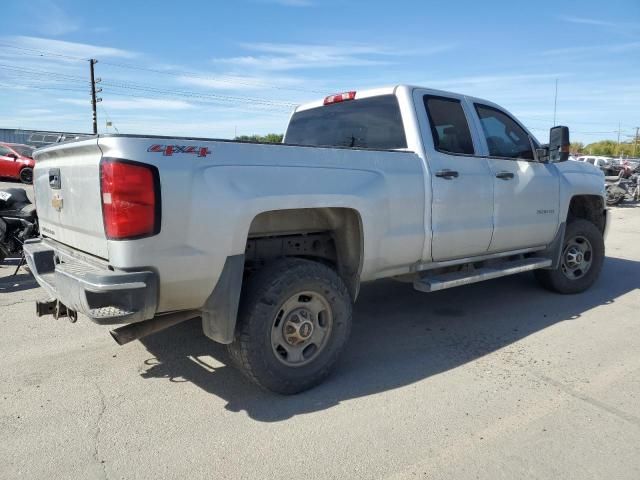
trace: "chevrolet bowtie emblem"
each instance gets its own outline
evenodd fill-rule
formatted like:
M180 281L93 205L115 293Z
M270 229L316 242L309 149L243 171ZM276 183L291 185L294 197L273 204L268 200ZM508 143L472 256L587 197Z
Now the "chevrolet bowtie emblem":
M52 198L51 203L54 209L59 212L63 207L63 199L58 195L56 195Z

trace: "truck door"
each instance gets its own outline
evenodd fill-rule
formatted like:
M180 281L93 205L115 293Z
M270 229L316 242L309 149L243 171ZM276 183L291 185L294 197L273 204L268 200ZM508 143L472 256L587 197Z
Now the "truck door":
M440 261L484 254L489 247L493 226L493 179L487 160L478 155L480 148L479 138L473 124L469 122L471 112L463 97L451 94L444 96L439 92L420 89L414 91L414 102L422 136L431 190L431 204L426 207L431 209L431 260Z
M478 103L473 103L485 147L494 185L494 229L489 252L499 252L546 245L554 239L559 223L559 181L555 165L548 163L539 163L534 156L533 140L523 127L507 113L497 107Z

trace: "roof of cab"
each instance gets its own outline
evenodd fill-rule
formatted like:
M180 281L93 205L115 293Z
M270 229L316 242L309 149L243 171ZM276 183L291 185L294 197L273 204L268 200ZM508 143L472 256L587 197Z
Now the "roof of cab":
M472 100L481 102L490 105L496 105L491 102L483 99L455 92L434 89L422 86L403 84L397 84L399 85L389 86L371 89L356 90L356 100L370 97L394 94L400 89L405 89L412 92L415 89L421 89L428 90L436 95L449 96L465 96ZM295 109L293 113L324 106L324 97L320 99L298 105ZM335 92L329 95L337 94L342 92Z

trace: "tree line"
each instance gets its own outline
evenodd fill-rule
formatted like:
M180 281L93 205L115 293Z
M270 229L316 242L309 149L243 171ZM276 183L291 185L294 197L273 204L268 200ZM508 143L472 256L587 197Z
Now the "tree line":
M248 135L236 136L233 140L244 142L269 143L281 143L283 139L283 134L270 133L265 135L258 135L256 134L252 135Z
M616 157L635 157L640 155L640 143L636 145L634 141L628 142L623 142L619 143L612 140L601 140L603 141L594 142L586 145L580 142L572 142L570 148L571 152L577 154L586 154Z

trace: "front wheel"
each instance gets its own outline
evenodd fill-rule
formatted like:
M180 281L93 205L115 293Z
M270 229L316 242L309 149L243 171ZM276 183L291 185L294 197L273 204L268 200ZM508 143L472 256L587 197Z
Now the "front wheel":
M33 169L30 167L25 167L20 171L19 176L21 182L27 184L32 184L33 182Z
M294 394L308 389L318 384L330 373L346 343L351 329L352 301L344 283L334 270L324 264L297 258L286 258L267 266L249 278L243 291L234 342L229 346L230 356L241 370L253 381L265 389L282 394Z
M565 233L565 238L559 266L553 270L538 270L534 272L537 279L545 288L559 293L568 294L580 293L591 287L596 280L602 267L605 253L603 234L594 224L586 220L578 219L568 223Z

